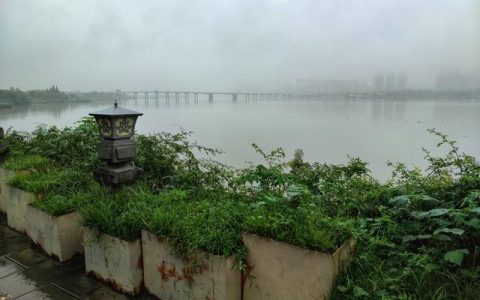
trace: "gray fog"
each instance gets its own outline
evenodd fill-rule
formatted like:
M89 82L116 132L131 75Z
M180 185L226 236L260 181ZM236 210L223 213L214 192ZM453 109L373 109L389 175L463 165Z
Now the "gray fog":
M185 0L165 1L50 1L0 0L0 88L42 89L56 83L62 90L202 89L225 90L278 90L298 78L370 80L376 72L400 72L408 74L409 86L413 88L429 88L434 86L435 76L441 72L474 72L480 70L480 0L345 0L325 1L315 0L189 1Z

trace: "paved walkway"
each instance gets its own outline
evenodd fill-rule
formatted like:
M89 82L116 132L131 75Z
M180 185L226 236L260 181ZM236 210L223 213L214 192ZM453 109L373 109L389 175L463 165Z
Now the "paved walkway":
M85 275L84 260L83 256L78 256L65 263L61 263L45 255L23 235L7 227L5 214L0 214L0 300L15 299L23 300L52 299L66 300L71 299L90 299L95 300L100 299L117 300L132 299L114 291L104 284L90 277ZM141 295L138 299L154 299L149 295Z

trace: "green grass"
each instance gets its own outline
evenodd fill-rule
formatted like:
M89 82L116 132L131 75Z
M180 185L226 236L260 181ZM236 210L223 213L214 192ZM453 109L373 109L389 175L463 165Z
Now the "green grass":
M97 195L94 193L100 188L99 184L93 180L89 174L78 170L70 169L51 169L46 172L40 173L25 173L17 175L9 179L9 184L20 189L39 195L38 200L32 203L33 206L38 208L47 213L56 216L62 215L73 211L81 207Z
M157 235L167 237L176 249L182 253L187 253L193 250L203 250L209 253L227 257L233 254L240 256L245 252L241 241L241 235L243 219L245 208L229 195L225 193L218 193L210 199L197 199L189 197L187 198L178 195L179 191L172 191L163 195L147 221L148 225L148 229Z
M88 191L90 187L97 184L91 177L89 174L78 170L70 169L51 169L45 172L23 173L10 178L9 184L13 186L32 193L43 194L52 194L65 196L77 191Z
M62 177L55 173L26 173L24 174L19 174L9 179L9 184L15 187L32 193L39 194L43 194L55 187L63 186L60 178Z
M292 244L301 247L330 253L334 253L351 235L353 222L338 218L333 218L326 215L314 207L308 206L301 206L297 208L274 208L266 206L249 211L251 212L244 215L244 227L246 231L262 236Z
M69 196L55 195L49 196L44 199L39 200L32 203L32 207L33 206L53 216L59 216L67 214L74 211L79 208L85 205L90 199L91 195L85 194L74 194Z
M89 195L92 199L80 208L80 212L83 218L83 224L88 227L96 230L127 241L133 241L140 237L141 230L144 226L145 215L150 211L155 199L151 194L146 193L140 188L136 190L128 188L122 190L113 195L107 188L100 188L94 193Z
M45 170L51 167L51 162L47 158L37 155L24 155L20 156L12 156L7 159L2 166L7 169L16 171L25 170L36 170L40 171Z

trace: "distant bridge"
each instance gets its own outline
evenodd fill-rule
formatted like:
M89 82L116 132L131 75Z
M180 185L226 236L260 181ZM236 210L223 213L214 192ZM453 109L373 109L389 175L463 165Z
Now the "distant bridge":
M115 96L123 99L131 97L135 100L142 96L147 102L152 96L157 102L160 97L164 98L168 103L171 96L178 102L182 99L188 102L192 95L194 101L198 103L199 95L209 96L208 97L209 102L213 102L215 95L229 95L233 101L237 101L238 99L253 100L271 100L294 99L305 99L331 97L339 97L337 96L347 97L352 96L348 94L313 94L291 93L270 93L248 92L223 92L201 91L190 91L156 90L150 91L117 91ZM355 93L358 96L364 96L359 94Z

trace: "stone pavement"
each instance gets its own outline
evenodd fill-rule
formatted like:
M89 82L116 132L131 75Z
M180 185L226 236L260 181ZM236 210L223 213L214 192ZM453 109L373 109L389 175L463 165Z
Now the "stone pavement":
M131 298L114 291L104 284L90 277L85 275L84 256L78 256L67 262L61 263L45 255L23 235L7 227L5 214L0 214L0 300L15 299L21 300L54 299L66 300L71 299L106 299L111 300L138 299L146 300L155 298L148 295L142 295L136 298Z

